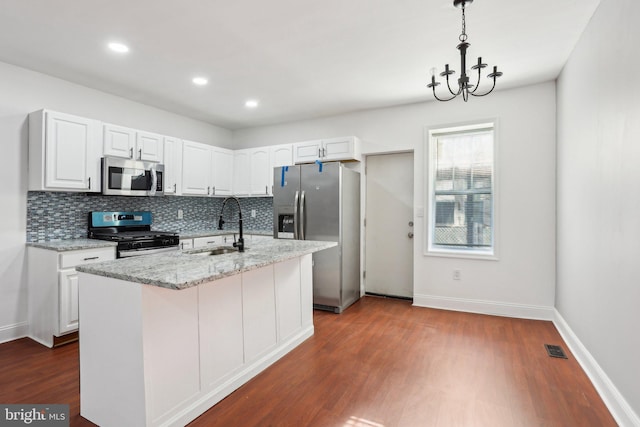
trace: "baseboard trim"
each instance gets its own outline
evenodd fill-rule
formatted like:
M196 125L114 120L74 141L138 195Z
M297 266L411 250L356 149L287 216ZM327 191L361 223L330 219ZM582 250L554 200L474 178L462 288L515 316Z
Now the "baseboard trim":
M552 321L554 318L554 307L528 305L490 301L427 295L415 294L413 300L413 306L443 309L448 310L517 318Z
M26 337L28 334L28 321L2 326L0 326L0 344L22 338Z
M574 356L585 372L608 408L617 423L622 427L631 426L640 427L640 418L631 407L607 375L570 327L558 311L554 308L554 315L553 322L563 339L570 349Z

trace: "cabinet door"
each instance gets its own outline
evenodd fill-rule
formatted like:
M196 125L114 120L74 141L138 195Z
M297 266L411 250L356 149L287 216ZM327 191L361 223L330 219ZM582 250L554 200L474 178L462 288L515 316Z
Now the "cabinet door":
M67 269L59 271L59 333L62 334L73 331L78 330L78 275L75 269Z
M236 150L234 153L234 181L233 179L234 187L234 195L249 195L251 190L251 160L249 150Z
M277 343L274 273L273 265L256 269L242 273L242 284L244 347L245 363L249 363L257 359L275 347Z
M322 149L322 140L315 140L306 142L296 143L293 146L294 153L293 155L295 164L302 163L313 162L319 159L321 155Z
M175 138L166 137L164 141L164 191L165 195L170 194L178 195L181 194L182 162L182 140Z
M270 167L269 150L268 146L263 148L258 148L250 150L249 154L250 158L250 178L251 182L250 191L250 195L256 196L265 195L269 195L270 183L271 182L270 177Z
M104 124L103 131L103 149L104 155L133 159L134 157L134 150L136 135L135 129L109 124Z
M155 162L161 163L163 160L163 148L164 136L148 132L138 131L136 135L136 149L135 158L139 160Z
M234 163L234 151L217 147L213 147L213 180L212 184L213 188L212 195L229 195L234 194L232 190Z
M276 167L288 166L294 164L293 159L293 144L284 144L282 145L276 145L270 147L270 156L269 179L269 195L273 195L273 188L274 182L273 169Z
M44 167L45 171L44 190L51 189L62 189L82 191L100 191L99 168L100 157L98 123L93 120L55 112L46 112L45 117L46 124L45 151L45 162Z
M206 196L211 194L210 174L211 168L211 146L199 143L188 141L183 141L182 185L182 195L201 195Z
M343 160L361 160L360 153L359 140L352 136L350 137L343 137L327 139L323 139L323 152L322 150L323 157L322 161Z

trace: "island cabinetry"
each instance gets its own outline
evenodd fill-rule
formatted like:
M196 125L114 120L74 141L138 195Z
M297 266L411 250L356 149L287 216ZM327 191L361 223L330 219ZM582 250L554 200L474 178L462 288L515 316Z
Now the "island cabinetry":
M80 373L81 415L100 426L172 426L185 425L287 353L313 334L312 312L312 254L307 254L179 290L175 290L80 272Z
M41 110L29 114L29 191L70 191L97 192L101 191L100 172L101 145L100 134L100 122L82 117L46 110Z
M29 336L34 340L49 347L53 347L57 339L67 334L78 330L78 274L75 269L76 266L115 259L115 248L101 248L62 252L33 247L28 247L28 253L29 273L28 277L29 299Z

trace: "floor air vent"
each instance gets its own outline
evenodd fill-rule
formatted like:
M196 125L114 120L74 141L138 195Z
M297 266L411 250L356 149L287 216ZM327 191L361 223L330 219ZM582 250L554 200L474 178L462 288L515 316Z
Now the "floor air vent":
M559 346L555 345L545 344L545 347L549 356L551 357L567 359L567 357L565 354L563 349Z

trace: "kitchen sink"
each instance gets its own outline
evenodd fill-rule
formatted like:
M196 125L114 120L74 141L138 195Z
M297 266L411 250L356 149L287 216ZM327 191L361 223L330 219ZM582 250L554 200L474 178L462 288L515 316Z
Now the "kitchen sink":
M238 253L238 248L223 246L225 247L217 247L212 249L208 249L200 252L193 252L189 253L192 255L205 256L210 256L226 254L233 253Z

